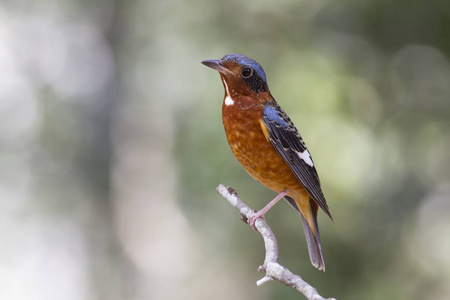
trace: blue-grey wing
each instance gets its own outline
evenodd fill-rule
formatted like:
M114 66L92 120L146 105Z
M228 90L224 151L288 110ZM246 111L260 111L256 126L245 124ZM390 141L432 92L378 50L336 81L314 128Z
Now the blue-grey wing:
M268 134L268 138L276 150L287 164L300 182L304 187L311 197L328 216L332 219L329 209L322 191L320 181L312 159L306 146L300 134L288 116L277 103L274 101L267 104L264 109L263 116L263 122L266 127Z

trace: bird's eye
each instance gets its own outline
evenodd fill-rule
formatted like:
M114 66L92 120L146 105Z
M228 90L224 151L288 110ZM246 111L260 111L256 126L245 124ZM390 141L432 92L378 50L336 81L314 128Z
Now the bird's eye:
M241 73L243 78L248 78L252 75L253 71L251 68L247 67L246 67L244 68L243 68Z

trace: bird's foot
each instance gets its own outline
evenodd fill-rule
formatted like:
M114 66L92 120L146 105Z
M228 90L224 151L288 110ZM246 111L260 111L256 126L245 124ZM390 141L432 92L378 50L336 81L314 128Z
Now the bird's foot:
M248 223L253 229L257 231L257 229L255 225L255 223L258 218L262 218L265 222L265 211L261 210L260 211L253 213L248 219Z
M248 219L248 223L253 229L257 230L255 226L255 223L258 218L262 218L265 222L265 213L275 204L286 195L289 193L289 190L285 190L280 193L262 209L257 212L253 213Z

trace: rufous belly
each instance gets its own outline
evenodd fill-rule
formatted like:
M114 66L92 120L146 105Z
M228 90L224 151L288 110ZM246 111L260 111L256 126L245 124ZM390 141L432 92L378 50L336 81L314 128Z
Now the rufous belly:
M268 188L273 190L278 193L284 190L303 190L302 186L289 167L278 153L270 142L266 138L263 133L259 120L251 114L242 116L244 115L235 115L231 118L225 115L223 117L224 126L229 145L236 158L249 174ZM241 117L241 121L236 120Z

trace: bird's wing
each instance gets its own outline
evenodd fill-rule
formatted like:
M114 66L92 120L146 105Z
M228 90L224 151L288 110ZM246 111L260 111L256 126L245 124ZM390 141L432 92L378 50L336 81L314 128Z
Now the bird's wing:
M311 197L328 216L332 219L329 209L322 191L318 175L311 157L303 140L293 123L287 115L277 103L274 101L267 104L264 109L263 116L262 128L266 136L280 155L289 166L297 178L304 187Z

